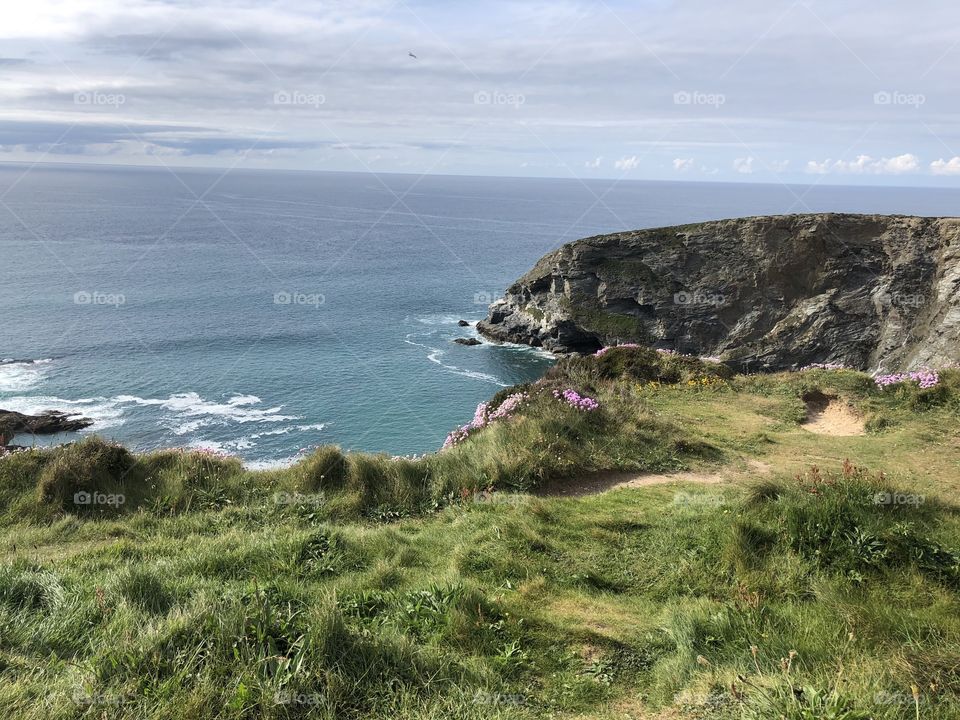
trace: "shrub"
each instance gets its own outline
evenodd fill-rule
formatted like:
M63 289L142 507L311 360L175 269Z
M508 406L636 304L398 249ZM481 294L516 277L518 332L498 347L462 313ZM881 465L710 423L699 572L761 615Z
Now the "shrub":
M128 475L136 464L134 456L121 446L108 443L95 435L78 442L52 450L53 456L40 475L38 483L40 501L62 508L75 510L81 507L73 502L76 493L116 493L124 487Z
M347 461L340 448L336 446L322 446L300 461L294 470L298 476L298 489L305 492L317 492L323 490L339 490L345 486L347 479Z

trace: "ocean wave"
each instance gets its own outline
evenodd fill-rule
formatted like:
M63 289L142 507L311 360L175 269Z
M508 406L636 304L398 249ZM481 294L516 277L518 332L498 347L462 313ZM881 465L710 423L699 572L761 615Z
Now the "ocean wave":
M410 345L422 348L428 351L426 356L429 361L439 366L446 371L460 376L482 381L502 387L508 387L509 383L504 382L495 376L477 371L468 370L452 365L443 362L440 357L446 354L444 350L420 343L414 341L409 338L417 336L412 334L406 337L404 342Z
M141 406L155 406L184 418L197 417L204 417L241 423L256 422L281 422L299 420L299 416L281 414L282 406L278 406L262 409L250 407L261 402L260 398L252 395L235 395L223 402L212 401L204 399L196 392L174 394L165 399L148 399L127 395L116 396L113 401Z
M71 400L50 396L19 396L2 399L3 409L30 415L35 415L52 410L64 411L70 417L85 417L94 421L94 425L85 431L98 430L124 425L123 410L115 401L102 397L86 398Z
M8 359L0 360L0 392L21 392L34 389L42 383L53 359L22 360Z

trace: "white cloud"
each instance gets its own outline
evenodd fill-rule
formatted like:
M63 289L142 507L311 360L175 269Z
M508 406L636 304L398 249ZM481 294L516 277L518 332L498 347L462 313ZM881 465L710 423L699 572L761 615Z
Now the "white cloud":
M852 161L848 161L827 159L820 162L810 160L806 166L806 172L813 174L839 173L844 174L900 174L917 171L920 166L920 159L909 152L895 157L875 159L868 155L861 155Z
M674 170L681 172L685 172L693 168L694 164L694 158L675 158L673 161L673 166Z
M930 165L931 172L936 175L960 175L960 156L956 156L948 160L940 159L933 161Z
M754 157L748 157L746 158L738 158L733 161L733 169L737 172L743 174L752 174L754 171L753 165L754 161Z
M624 171L631 171L637 168L640 162L636 155L627 157L626 156L615 162L615 168Z
M602 161L602 157L597 157L593 160L585 162L585 167L589 169L595 169L600 167Z

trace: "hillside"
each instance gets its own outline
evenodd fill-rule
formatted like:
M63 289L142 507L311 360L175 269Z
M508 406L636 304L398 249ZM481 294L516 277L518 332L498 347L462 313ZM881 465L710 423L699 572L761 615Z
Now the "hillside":
M742 218L592 237L570 243L542 258L533 269L511 286L477 328L492 339L542 346L554 352L593 351L602 346L634 342L699 355L717 356L741 372L795 369L814 363L837 363L869 371L935 366L960 359L960 219L838 214L811 214Z
M955 501L960 482L960 371L879 383L856 371L815 369L767 376L734 376L723 365L639 348L616 348L596 356L564 358L541 382L501 392L439 452L414 460L315 450L293 469L249 472L234 459L177 450L138 456L93 437L56 450L19 452L0 460L0 707L10 718L225 718L761 718L943 718L960 716L960 522Z

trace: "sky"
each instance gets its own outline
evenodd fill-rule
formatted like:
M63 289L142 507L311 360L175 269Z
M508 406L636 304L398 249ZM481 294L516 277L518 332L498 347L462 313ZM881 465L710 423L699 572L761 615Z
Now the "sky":
M632 0L483 0L203 0L30 0L0 9L0 161L53 162L553 177L954 186L960 181L960 94L955 91L960 71L960 4L931 0Z

